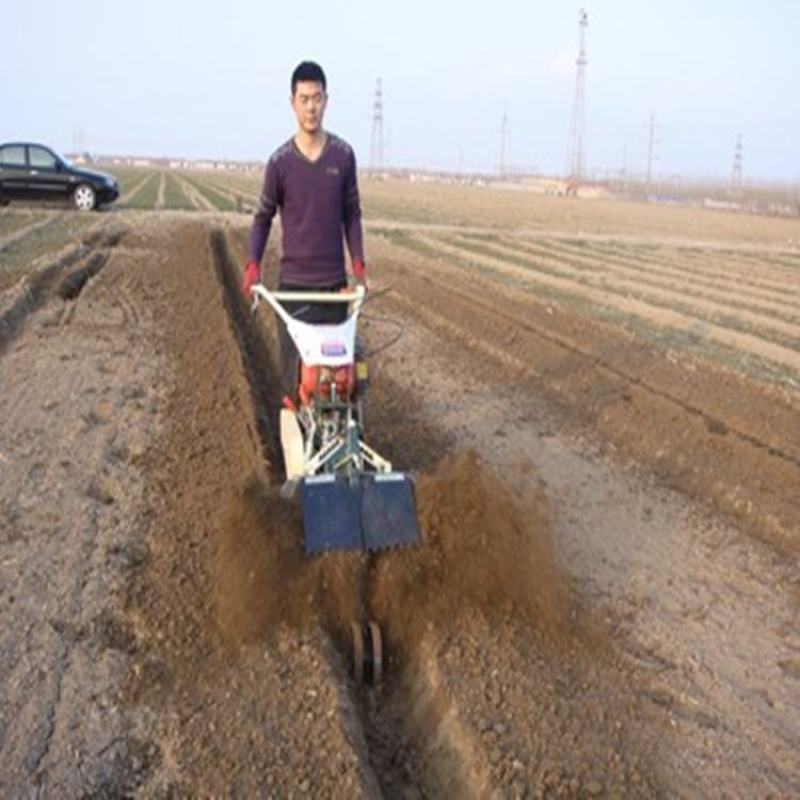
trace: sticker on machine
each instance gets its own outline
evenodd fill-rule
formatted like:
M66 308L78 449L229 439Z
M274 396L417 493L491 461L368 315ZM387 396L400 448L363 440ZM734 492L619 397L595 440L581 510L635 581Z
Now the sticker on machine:
M340 340L326 340L321 343L321 355L329 357L335 357L347 355L347 348L346 343Z

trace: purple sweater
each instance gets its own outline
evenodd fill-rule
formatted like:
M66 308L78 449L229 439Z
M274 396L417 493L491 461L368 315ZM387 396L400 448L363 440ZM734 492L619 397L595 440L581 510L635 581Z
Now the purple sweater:
M280 209L283 238L283 254L280 265L280 281L298 285L319 286L337 283L345 278L343 232L353 261L364 261L361 215L354 151L344 140L328 132L326 144L318 159L312 162L301 153L292 138L273 153L266 167L263 186L251 231L249 245L249 258L260 264L265 249L274 215Z

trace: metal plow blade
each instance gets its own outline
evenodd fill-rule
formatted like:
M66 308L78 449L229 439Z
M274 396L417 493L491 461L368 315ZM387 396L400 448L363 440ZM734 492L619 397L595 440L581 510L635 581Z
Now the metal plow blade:
M412 480L404 473L366 474L356 478L328 475L305 478L300 485L305 547L307 554L312 555L330 551L379 550L417 543L420 539Z
M361 521L365 550L377 550L418 543L420 539L413 485L410 477L402 473L386 473L364 476L362 486Z
M363 541L360 522L360 500L357 483L354 488L347 477L343 476L324 475L305 478L301 484L301 499L305 547L306 553L310 555L328 551L351 550L359 550L363 548Z

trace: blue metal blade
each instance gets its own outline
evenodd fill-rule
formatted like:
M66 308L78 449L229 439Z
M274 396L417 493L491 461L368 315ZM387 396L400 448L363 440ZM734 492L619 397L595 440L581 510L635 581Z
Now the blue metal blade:
M368 474L362 477L361 522L365 549L376 550L414 544L420 541L420 533L418 525L413 483L408 475L401 473Z
M328 551L353 550L364 550L364 544L360 520L361 490L358 482L353 483L345 476L321 475L303 479L301 486L301 501L306 554L312 555Z

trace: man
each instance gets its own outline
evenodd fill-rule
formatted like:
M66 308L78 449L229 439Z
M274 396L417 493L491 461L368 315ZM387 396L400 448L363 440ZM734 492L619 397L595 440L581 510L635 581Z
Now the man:
M291 80L291 104L299 126L293 137L274 152L267 165L258 207L252 226L243 289L249 300L251 287L261 280L260 264L267 242L273 217L279 208L281 213L283 253L279 271L279 290L284 291L337 291L346 286L346 277L343 238L347 241L355 280L366 287L362 228L355 156L351 147L343 140L322 128L328 98L324 72L317 63L304 61L294 70ZM293 409L299 374L299 356L284 324L280 323L280 375L285 407ZM292 316L311 323L339 323L347 317L347 304L283 303Z

